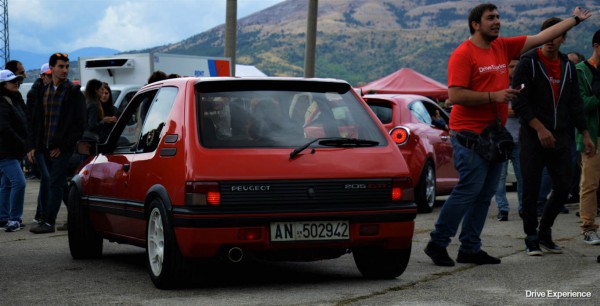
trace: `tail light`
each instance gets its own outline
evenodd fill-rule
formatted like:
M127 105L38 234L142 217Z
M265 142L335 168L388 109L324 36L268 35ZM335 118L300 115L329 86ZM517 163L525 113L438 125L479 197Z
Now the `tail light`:
M219 186L219 184L215 182L186 182L185 193L185 201L187 206L217 206L221 204L221 196Z
M392 188L391 193L392 201L410 200L412 197L412 179L409 177L404 177L400 178L392 180Z
M401 127L396 127L392 129L389 133L394 141L397 145L403 145L408 142L408 141L410 137L410 131L408 128L400 126Z

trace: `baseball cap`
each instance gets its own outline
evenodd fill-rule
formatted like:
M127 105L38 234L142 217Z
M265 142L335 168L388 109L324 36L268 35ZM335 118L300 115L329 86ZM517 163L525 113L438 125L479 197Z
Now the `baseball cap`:
M46 63L42 65L40 69L40 75L43 74L49 75L52 74L50 67L48 63Z
M15 75L12 71L8 70L1 70L0 73L0 83L11 81L17 79L17 81L23 80L23 76L18 75L20 76Z

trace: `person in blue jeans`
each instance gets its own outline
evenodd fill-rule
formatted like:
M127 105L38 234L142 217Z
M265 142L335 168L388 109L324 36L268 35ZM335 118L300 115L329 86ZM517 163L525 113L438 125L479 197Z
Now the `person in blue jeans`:
M509 202L506 195L506 180L508 168L508 160L502 164L502 167L498 185L495 195L495 199L498 209L497 221L508 221L509 207ZM520 215L522 211L522 182L520 164L519 158L520 148L518 141L516 141L514 145L512 153L509 160L511 161L516 179L516 184L518 204L518 211Z
M55 53L50 56L49 65L52 72L52 80L50 84L41 87L36 94L36 103L31 113L32 118L31 127L32 134L30 139L28 157L31 162L37 162L41 172L47 171L48 175L47 185L40 184L47 190L46 201L41 201L45 206L43 210L43 220L31 228L30 232L37 234L56 232L55 223L62 202L68 167L69 160L75 149L76 144L81 138L85 129L85 99L78 85L73 84L68 80L69 66L69 59L67 54L61 53Z
M25 156L28 136L27 121L27 112L25 104L19 91L19 83L23 80L23 76L16 76L11 70L1 70L0 75L0 192L0 227L5 227L6 232L13 232L21 229L25 190L26 182L23 170L21 167L21 160Z
M518 143L520 124L518 118L514 116L514 113L510 104L509 107L509 114L506 123L506 128L511 134L514 141L514 145L512 153L509 159L512 163L516 179L518 199L518 207L519 213L522 209L522 183L519 157L520 151L519 141ZM508 168L508 161L503 163L497 190L495 194L495 199L498 209L497 221L508 221L509 207L509 203L506 194L506 180ZM513 60L508 64L509 78L512 82L512 75L517 64L518 64L518 60Z

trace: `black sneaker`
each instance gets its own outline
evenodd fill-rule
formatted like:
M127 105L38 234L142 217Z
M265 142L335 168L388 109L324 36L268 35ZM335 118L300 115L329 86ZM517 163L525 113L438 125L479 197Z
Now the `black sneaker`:
M542 250L540 249L539 240L531 240L525 239L526 249L526 251L527 255L532 256L542 256L543 254Z
M551 253L557 254L561 254L562 253L562 249L552 241L551 230L547 230L545 231L541 231L538 233L539 239L539 245L546 250Z
M454 266L455 263L449 256L446 249L432 242L429 242L424 250L424 251L433 261L435 265L442 266Z
M497 218L498 221L508 221L508 212L506 211L499 211Z
M55 228L54 226L49 224L50 223L43 223L32 227L30 230L30 232L37 234L46 233L51 233L55 232Z
M457 258L457 262L462 263L471 263L479 265L490 264L501 264L501 259L491 256L481 249L478 253L471 254L465 253L459 250Z

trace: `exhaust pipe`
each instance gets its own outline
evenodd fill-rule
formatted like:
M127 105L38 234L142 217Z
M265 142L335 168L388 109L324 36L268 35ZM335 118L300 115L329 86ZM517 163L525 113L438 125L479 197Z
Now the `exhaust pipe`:
M244 254L242 249L238 247L231 247L227 252L227 258L230 262L237 263L241 261L242 261Z

